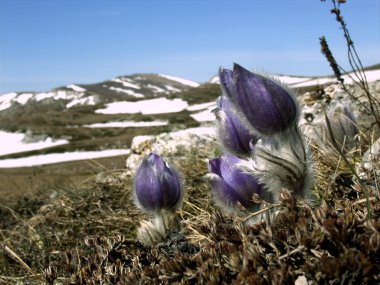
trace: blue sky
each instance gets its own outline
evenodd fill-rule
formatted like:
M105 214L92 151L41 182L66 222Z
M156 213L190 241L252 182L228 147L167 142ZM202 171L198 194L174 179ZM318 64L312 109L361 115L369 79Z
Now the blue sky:
M121 0L0 0L0 94L15 91L46 91L52 88L73 83L93 83L117 76L138 73L162 73L201 82L209 80L217 71L220 66L231 67L234 61L245 67L269 72L299 75L331 75L330 67L321 54L318 37L325 35L338 61L347 68L346 52L342 32L329 11L332 6L330 1L310 0L267 0L239 0L141 0L137 1ZM340 7L364 65L380 64L380 0L349 0Z

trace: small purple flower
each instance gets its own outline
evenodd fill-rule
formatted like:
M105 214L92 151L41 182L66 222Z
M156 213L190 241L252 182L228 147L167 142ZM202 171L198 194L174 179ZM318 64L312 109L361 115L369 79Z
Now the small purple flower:
M253 202L252 199L254 194L262 195L264 191L263 187L256 178L251 175L244 173L237 168L237 164L242 161L240 159L232 155L225 154L221 156L221 158L214 159L209 161L209 170L211 173L207 175L210 179L213 193L217 203L231 212L234 212L234 207L239 203L248 210L255 210L259 208L259 204Z
M241 111L253 127L259 132L264 135L271 135L275 133L283 131L297 121L298 115L298 106L291 94L283 87L275 81L258 74L253 73L245 69L238 64L234 64L233 71L226 69L221 69L219 75L222 88L224 92Z
M182 201L182 197L183 195L181 186L179 180L178 174L161 159L161 157L151 152L141 163L137 170L134 181L134 185L135 199L136 203L143 211L156 213L161 210L166 210L173 211L179 208Z
M221 96L218 101L218 107L216 110L216 115L218 122L218 131L219 139L224 148L228 151L235 154L240 155L245 155L249 154L254 146L258 139L258 136L253 135L250 131L235 112L233 105L227 97Z

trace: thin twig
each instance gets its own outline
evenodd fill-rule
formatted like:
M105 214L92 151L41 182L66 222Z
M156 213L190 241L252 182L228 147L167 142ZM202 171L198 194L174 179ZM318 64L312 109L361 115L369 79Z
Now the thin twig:
M379 103L375 97L373 97L369 91L369 87L364 68L354 45L354 43L351 37L346 23L343 18L341 14L340 5L340 1L332 0L333 6L335 8L330 11L336 15L336 19L341 26L346 40L347 50L347 55L349 63L357 79L358 80L352 80L356 83L361 86L362 89L365 93L367 97L371 113L371 114L380 128L380 119L377 112ZM345 72L346 76L349 73Z
M340 6L341 2L335 0L331 0L333 7L330 12L336 16L336 20L340 25L346 41L348 62L352 70L352 75L344 70L342 66L338 65L330 49L324 36L320 37L321 50L332 68L337 79L340 82L343 89L356 104L365 108L366 112L374 118L376 124L380 127L380 117L379 115L380 103L370 92L365 70L353 42L346 24L341 13ZM348 89L344 82L342 75L343 74L352 79L353 83L358 85L364 92L368 100L367 104L360 101L358 97L353 95Z
M365 198L363 199L362 199L355 201L352 205L362 204L363 203L367 202L367 199ZM373 197L369 198L369 201L375 201L376 199L376 197Z
M12 258L16 261L23 267L33 275L36 276L37 274L21 259L12 249L5 245L4 244L3 249L11 258Z
M302 251L302 250L306 247L302 245L297 248L279 257L279 260L282 260L294 254L295 253Z
M249 215L243 218L237 218L241 221L244 222L248 220L253 217L263 213L273 208L279 207L282 204L276 203L278 204L272 204L256 212L252 213Z

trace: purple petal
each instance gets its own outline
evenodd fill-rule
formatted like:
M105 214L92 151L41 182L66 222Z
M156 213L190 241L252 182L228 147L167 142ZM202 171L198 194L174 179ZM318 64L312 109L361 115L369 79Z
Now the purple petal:
M162 189L159 177L157 175L157 170L153 167L151 159L144 159L140 165L136 173L135 180L135 190L138 201L143 207L150 211L154 211L160 207L162 203Z
M161 177L162 199L161 204L162 202L162 208L169 209L175 208L182 195L180 183L177 174L174 175L173 171L172 171L168 168L169 171L164 172Z
M252 73L235 63L233 70L234 92L229 92L242 111L254 128L264 135L269 135L279 131L285 130L288 126L294 122L297 116L297 106L294 101L294 100L285 89L273 81L260 75Z
M152 168L153 166L155 170L159 172L165 171L165 170L167 167L165 163L162 159L161 157L154 153L150 153L147 157L146 159L150 164Z
M213 193L217 199L219 199L223 204L230 205L235 205L239 203L244 207L249 209L252 205L251 201L246 199L246 198L241 196L240 193L227 184L222 178L218 177L214 177L211 181L211 185L213 190Z
M211 182L212 188L214 193L217 198L226 204L235 204L238 202L246 208L250 208L256 205L251 201L252 197L255 193L260 195L262 192L262 187L254 177L240 171L237 167L237 164L241 161L237 157L230 155L223 155L221 158L210 161L210 168L215 175Z
M243 172L239 169L237 165L241 160L235 156L231 155L223 155L221 159L222 159L220 170L222 176L226 183L239 192L248 199L250 199L254 193L261 194L261 187L255 177L249 174Z
M151 153L142 161L136 173L134 183L135 192L138 204L146 211L150 212L165 209L171 210L176 208L181 203L182 191L178 175L175 171L168 167L164 161L158 155Z
M220 128L220 134L222 143L226 149L234 153L241 154L248 154L251 150L250 146L250 142L256 143L259 137L254 136L244 124L237 114L235 114L234 107L230 100L223 95L220 100L221 111L225 113L224 120L219 122Z
M220 168L221 160L219 158L215 159L209 160L209 162L208 166L209 172L213 173L219 176L221 176Z

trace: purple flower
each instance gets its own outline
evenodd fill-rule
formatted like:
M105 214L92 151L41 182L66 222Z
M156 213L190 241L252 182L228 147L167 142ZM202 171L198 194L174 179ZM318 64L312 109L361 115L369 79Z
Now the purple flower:
M221 156L221 158L214 159L209 161L209 171L211 172L209 175L214 196L218 204L223 207L227 206L226 210L233 211L235 206L239 203L248 210L254 210L259 208L259 204L253 202L252 199L254 194L262 195L264 191L263 187L256 178L251 175L244 173L237 168L237 164L242 161L240 159L232 155L225 154Z
M245 69L238 64L234 64L233 71L225 69L220 69L220 81L224 92L241 111L253 127L259 132L264 135L271 135L284 130L297 121L298 115L298 109L297 104L289 91L276 82L261 75L253 73Z
M166 210L173 211L179 208L182 200L182 189L179 180L178 174L163 161L160 156L153 153L150 153L141 163L137 170L134 182L135 200L138 206L143 210L147 212L157 212L161 210Z
M221 96L218 101L218 107L216 110L216 115L218 122L218 131L219 139L224 148L228 151L235 154L240 155L245 155L249 154L257 141L258 137L254 135L250 131L235 112L233 105L227 97Z

